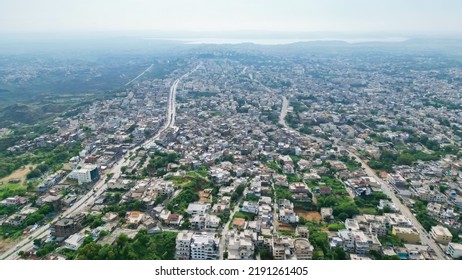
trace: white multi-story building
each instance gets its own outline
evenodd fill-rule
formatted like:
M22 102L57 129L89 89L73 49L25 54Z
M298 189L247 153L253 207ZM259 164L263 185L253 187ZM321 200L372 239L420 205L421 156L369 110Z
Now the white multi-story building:
M298 223L299 219L298 215L292 210L288 209L280 209L279 214L279 220L284 223Z
M370 223L368 228L370 233L377 236L382 237L380 236L385 236L387 233L387 229L385 225L385 224L380 223L376 222L371 222L373 223Z
M196 233L192 235L191 242L191 248L190 259L195 260L213 260L218 259L218 255L219 251L218 249L219 245L219 239L215 233L211 232L203 233Z
M426 201L434 202L438 203L442 203L446 202L447 199L445 195L441 193L434 191L424 187L423 187L416 190L416 194L421 200Z
M348 252L352 253L355 252L355 241L354 236L352 232L348 230L339 230L338 233L339 238L342 240L343 249L347 252Z
M220 222L220 218L215 215L205 214L196 214L198 215L193 215L190 220L192 230L193 229L198 229L196 230L207 229L214 229L218 227Z
M176 254L175 258L178 260L188 260L190 259L191 247L191 241L193 234L192 232L188 231L182 231L178 233L176 240Z
M189 215L204 214L210 209L210 204L195 202L189 204L187 209L186 211Z
M163 195L170 196L173 194L174 190L173 184L170 182L164 182L154 186L154 188L159 196Z
M453 259L457 259L462 257L462 244L458 243L449 243L447 249L447 254L449 254Z
M242 209L241 207L240 211L245 212L251 213L254 214L258 214L259 208L259 204L251 201L244 201L243 204Z
M78 181L79 184L88 183L95 181L99 179L99 171L96 165L88 165L80 169L76 169L71 172L69 176L70 179L74 179Z
M338 232L338 236L343 242L337 242L338 245L343 245L343 249L348 252L352 253L361 254L365 254L372 250L380 250L381 244L376 235L372 234L367 234L360 230L349 230L345 229Z

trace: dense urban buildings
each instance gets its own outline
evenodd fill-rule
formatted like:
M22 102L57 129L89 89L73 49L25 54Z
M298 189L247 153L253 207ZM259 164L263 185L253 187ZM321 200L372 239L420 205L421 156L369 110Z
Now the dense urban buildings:
M461 71L450 59L434 53L415 55L388 48L346 48L342 54L315 47L307 49L306 54L291 45L287 51L281 48L246 50L221 47L197 50L172 62L166 75L154 77L149 75L152 67L112 96L91 101L72 114L56 116L49 125L52 129L8 146L8 153L18 156L39 149L58 150L60 163L49 169L46 163L31 164L29 176L30 187L25 192L2 196L1 232L4 239L15 237L12 245L2 247L1 258L98 259L136 258L196 260L228 259L233 260L265 259L286 260L331 259L456 259L461 257L462 166L460 141L462 136Z

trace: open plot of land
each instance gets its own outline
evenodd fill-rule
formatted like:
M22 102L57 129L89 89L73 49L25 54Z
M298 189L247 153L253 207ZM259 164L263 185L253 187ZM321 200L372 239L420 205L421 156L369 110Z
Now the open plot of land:
M22 168L17 170L11 174L1 179L0 178L0 183L9 183L7 182L18 180L19 182L24 183L26 176L34 167L34 165L30 165L30 164ZM1 188L1 184L0 186Z
M281 223L279 223L278 228L279 232L280 231L295 232L295 229L291 226L287 224Z
M0 239L0 253L4 253L5 252L15 244L14 240L8 239Z
M308 221L321 221L322 219L322 218L319 212L313 211L307 211L299 209L295 209L295 212L301 217Z

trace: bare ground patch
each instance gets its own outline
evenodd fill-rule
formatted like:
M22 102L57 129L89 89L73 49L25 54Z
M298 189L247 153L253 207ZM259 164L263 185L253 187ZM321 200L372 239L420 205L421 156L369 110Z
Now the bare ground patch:
M301 217L308 221L321 221L322 219L322 218L319 212L313 211L308 211L297 209L295 209L295 212Z
M11 174L4 178L0 179L0 183L8 183L9 181L16 180L20 180L18 181L22 184L25 182L26 176L30 171L32 169L36 166L30 164L28 165L27 165L23 168L15 171Z

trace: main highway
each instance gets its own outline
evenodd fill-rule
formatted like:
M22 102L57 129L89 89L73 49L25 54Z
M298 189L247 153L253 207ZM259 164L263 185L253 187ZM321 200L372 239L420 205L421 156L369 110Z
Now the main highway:
M71 217L76 214L84 211L90 208L94 203L104 192L107 188L105 181L107 177L103 175L93 186L91 190L77 201L72 206L48 223L42 226L29 235L27 238L22 240L9 249L0 256L0 259L18 259L21 251L27 251L33 248L33 241L36 239L42 239L48 237L50 234L50 225L63 218ZM169 94L167 108L167 119L163 127L159 130L157 134L143 144L137 146L126 152L125 157L123 157L116 162L108 172L109 173L113 173L115 177L119 177L122 173L121 170L122 166L126 165L130 154L136 151L138 148L142 147L149 148L155 141L159 139L162 134L170 128L175 128L176 106L176 94L177 88L182 79L187 77L198 69L203 64L200 64L192 70L174 81L170 89Z
M177 88L182 79L186 78L194 72L201 67L202 63L201 63L194 68L194 69L175 80L170 88L167 107L167 111L166 120L163 126L154 137L144 143L143 148L150 148L161 135L166 131L171 128L175 129L176 109L176 94Z

